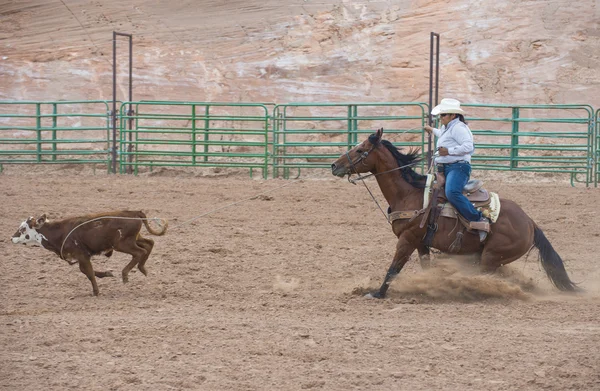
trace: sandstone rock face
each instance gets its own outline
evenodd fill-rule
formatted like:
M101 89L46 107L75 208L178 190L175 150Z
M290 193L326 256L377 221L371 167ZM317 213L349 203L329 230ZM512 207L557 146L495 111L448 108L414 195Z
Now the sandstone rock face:
M67 0L56 2L22 0L0 4L0 100L112 99L112 31L133 33L134 99L245 102L344 102L427 101L429 81L429 41L431 31L441 34L441 74L440 97L453 96L465 102L538 104L563 103L586 103L599 108L600 6L599 0L565 1L442 1L420 0L383 1L305 0L245 0L184 2ZM127 100L127 40L118 38L118 99Z

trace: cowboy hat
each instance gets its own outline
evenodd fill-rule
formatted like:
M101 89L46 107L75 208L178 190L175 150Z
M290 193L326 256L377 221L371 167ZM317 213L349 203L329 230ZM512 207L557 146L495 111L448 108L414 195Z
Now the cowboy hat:
M462 114L466 113L460 108L460 103L458 100L450 98L444 98L439 105L435 106L431 111L431 115L446 114L444 113L455 114Z

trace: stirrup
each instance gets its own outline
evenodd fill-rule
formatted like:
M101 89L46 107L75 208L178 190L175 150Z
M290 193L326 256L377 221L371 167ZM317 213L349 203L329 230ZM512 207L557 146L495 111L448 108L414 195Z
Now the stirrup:
M488 232L490 231L490 224L489 222L487 219L480 221L473 221L469 223L469 228L471 229Z

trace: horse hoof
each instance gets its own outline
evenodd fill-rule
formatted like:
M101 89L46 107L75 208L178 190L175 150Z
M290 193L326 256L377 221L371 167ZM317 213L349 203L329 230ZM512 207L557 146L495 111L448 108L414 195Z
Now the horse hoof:
M379 293L381 292L374 292L372 293L367 293L367 294L363 296L368 299L381 299L384 297Z
M112 271L108 270L110 271L106 271L106 277L114 277L114 273L113 275Z

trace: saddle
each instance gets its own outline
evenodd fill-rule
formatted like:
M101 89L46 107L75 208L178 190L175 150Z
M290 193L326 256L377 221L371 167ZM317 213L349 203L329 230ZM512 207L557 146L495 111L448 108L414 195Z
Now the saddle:
M444 189L445 179L444 174L436 173L436 181L433 186L433 194L429 208L429 220L428 229L423 241L426 246L430 246L437 229L437 221L440 216L456 219L461 225L459 230L457 230L456 237L449 249L450 252L458 252L462 245L462 238L465 231L477 234L477 230L471 228L470 223L462 216L458 212L450 202L446 198ZM494 223L497 219L500 207L499 196L495 193L491 193L483 188L483 181L476 179L470 179L463 189L463 193L467 198L484 216L489 218L491 223ZM422 228L425 224L426 217L424 217L420 225Z
M440 216L456 219L458 224L460 221L460 227L457 231L455 240L449 248L449 252L457 252L461 249L463 235L465 231L477 234L477 230L471 229L467 220L461 216L446 198L444 189L445 179L444 174L438 174L435 176L429 173L424 194L424 198L423 209L419 210L395 211L388 210L388 220L392 226L395 234L398 236L400 227L393 224L398 220L407 220L412 221L423 214L419 227L422 228L427 224L427 231L423 239L423 244L428 247L432 244L433 238L437 230L437 221ZM472 179L467 183L463 189L463 193L471 203L487 217L492 223L496 222L500 211L500 202L498 194L490 192L483 188L483 181L476 179Z
M475 205L477 209L477 207L482 207L486 205L490 202L490 194L487 190L483 188L483 181L476 179L471 179L466 184L463 189L463 193L471 203L476 204L482 204L480 205ZM439 188L444 188L445 183L445 179L444 175L440 173L436 173L436 183ZM444 190L438 194L438 198L447 201ZM435 184L434 189L435 191Z

